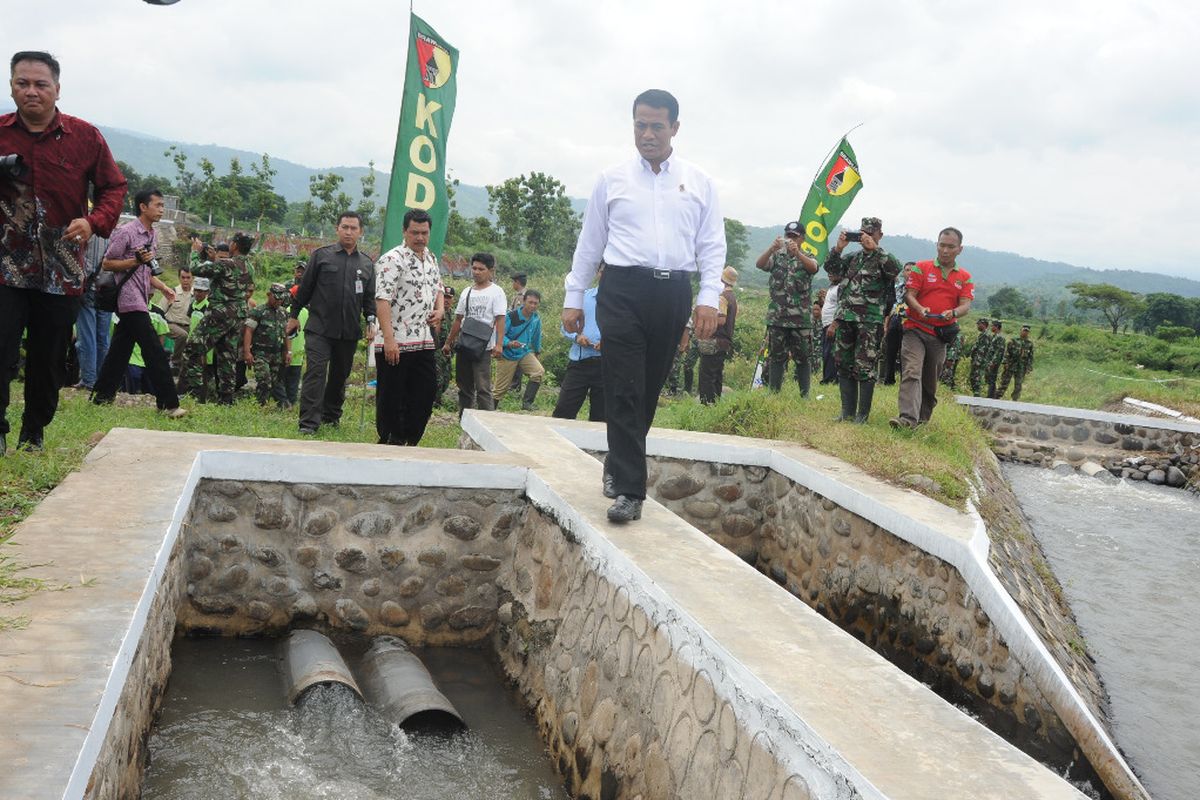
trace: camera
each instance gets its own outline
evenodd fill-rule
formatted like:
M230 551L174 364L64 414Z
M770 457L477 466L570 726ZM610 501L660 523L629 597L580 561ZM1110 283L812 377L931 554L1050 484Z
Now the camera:
M152 276L160 276L164 271L156 257L148 262Z
M845 234L847 242L852 242L857 243L861 242L863 232L859 229L854 231L845 231Z
M0 179L15 179L21 176L24 172L24 163L21 154L6 154L0 156Z

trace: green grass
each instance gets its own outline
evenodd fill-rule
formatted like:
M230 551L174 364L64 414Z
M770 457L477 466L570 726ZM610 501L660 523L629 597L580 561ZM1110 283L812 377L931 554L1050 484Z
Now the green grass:
M689 397L669 401L657 412L656 426L798 442L844 460L881 479L899 483L904 476L915 473L929 477L938 485L929 496L953 507L962 509L970 492L970 481L976 457L988 448L988 439L966 411L951 401L949 393L944 394L930 423L915 431L893 431L887 421L897 412L897 387L877 385L872 413L867 425L832 422L841 409L836 386L814 386L809 399L802 399L795 385L788 385L778 395L762 390L742 390L726 393L718 403L708 407Z

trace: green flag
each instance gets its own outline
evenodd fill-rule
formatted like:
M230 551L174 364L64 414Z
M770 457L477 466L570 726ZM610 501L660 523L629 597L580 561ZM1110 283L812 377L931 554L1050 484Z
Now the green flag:
M411 208L427 209L432 219L429 248L440 257L445 239L449 215L449 203L445 187L445 150L455 105L459 54L426 23L411 13L409 46L402 108L390 181L382 242L383 253L402 242L404 213Z
M816 176L799 217L805 233L805 240L801 248L817 260L818 264L823 263L828 253L828 236L863 185L854 151L844 136L835 149L830 159Z

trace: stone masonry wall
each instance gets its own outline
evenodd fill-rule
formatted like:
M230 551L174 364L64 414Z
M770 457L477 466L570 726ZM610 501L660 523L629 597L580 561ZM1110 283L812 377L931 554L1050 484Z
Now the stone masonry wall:
M177 608L184 589L182 540L178 540L169 559L162 581L152 602L146 626L143 631L112 719L85 793L87 800L112 800L139 796L143 772L148 756L147 741L152 722L159 709L171 669L171 644L175 631Z
M1009 651L955 568L827 499L765 468L656 458L649 474L651 496L750 563L812 607L950 701L966 707L997 732L1038 759L1062 768L1079 758L1072 738L1044 695ZM1093 669L1077 681L1081 692L1099 712L1103 691ZM1056 638L1045 622L1038 628L1044 637ZM1086 767L1079 776L1091 777Z
M202 481L196 491L186 532L186 601L179 610L179 627L182 632L214 631L227 635L280 633L297 624L348 630L369 635L389 632L417 645L471 645L484 640L493 625L498 604L497 572L510 546L507 540L526 512L526 504L517 490L455 489Z
M595 800L717 797L728 800L803 800L812 796L806 779L784 767L777 756L779 744L764 730L753 731L719 688L719 676L692 663L700 644L664 622L653 623L653 613L632 600L628 587L602 576L597 565L555 525L535 512L517 535L518 541L502 571L502 582L512 581L500 609L494 640L504 668L533 707L543 735L573 797Z
M967 404L968 409L980 426L992 433L997 441L996 455L1026 462L1048 464L1053 457L1064 458L1073 463L1118 451L1171 453L1200 448L1200 434L1187 430L1175 430L1168 424L1137 424L1130 422L1074 417L1063 414L1041 413Z

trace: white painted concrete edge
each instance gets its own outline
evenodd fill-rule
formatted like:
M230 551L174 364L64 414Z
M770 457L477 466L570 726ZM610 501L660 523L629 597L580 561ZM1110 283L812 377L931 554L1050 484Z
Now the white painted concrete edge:
M812 490L930 554L950 563L958 570L1020 663L1028 670L1081 746L1094 740L1122 770L1128 782L1149 796L1115 745L1013 599L987 564L991 545L984 522L972 505L967 508L973 529L969 542L964 543L927 525L896 512L870 496L780 452L761 445L742 445L718 441L703 442L673 439L662 429L652 431L646 447L649 454L674 458L767 467ZM589 449L607 450L606 444L598 448L594 431L563 427L556 430L577 446L586 441ZM1080 730L1073 720L1086 720L1087 727ZM1088 753L1090 759L1098 754Z
M164 577L169 560L191 506L196 486L203 479L278 482L285 473L289 483L430 486L458 488L525 489L529 471L528 467L497 464L455 464L434 462L337 457L301 454L230 451L199 451L180 491L170 523L165 533L129 624L123 636L87 734L80 749L62 797L67 800L83 797L105 741L147 623L150 610Z
M178 539L184 519L188 512L195 487L202 475L198 457L194 462L181 490L169 524L147 577L133 615L120 644L87 734L79 751L63 795L68 800L83 797L112 723L116 707L128 679L133 660L145 629L151 607L163 579L170 556Z
M674 654L695 670L704 669L711 677L718 695L735 707L737 718L750 728L768 731L777 746L791 745L782 762L785 769L804 778L814 797L841 798L861 797L870 800L886 800L886 796L814 730L795 711L716 640L622 552L531 470L527 490L530 502L556 520L580 544L592 570L614 587L623 586L629 593L631 604L640 605L646 610L651 631L660 623L669 627ZM718 545L713 557L741 560ZM694 642L694 658L688 658L679 642ZM842 776L853 788L835 783L835 776ZM770 583L776 591L786 591Z
M1126 424L1138 427L1166 430L1174 432L1200 434L1200 424L1191 423L1169 419L1159 419L1137 415L1127 415L1108 412L993 399L963 395L956 395L956 402L961 405L1012 411L1022 413L1057 416L1072 419L1099 421L1114 424Z
M1200 423L1200 419L1186 415L1180 412L1161 405L1131 397L1124 397L1122 403L1138 408L1169 417L1182 422L1196 423Z

